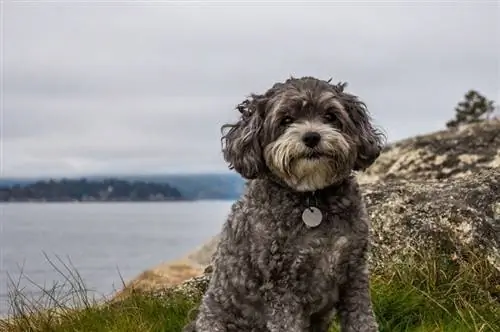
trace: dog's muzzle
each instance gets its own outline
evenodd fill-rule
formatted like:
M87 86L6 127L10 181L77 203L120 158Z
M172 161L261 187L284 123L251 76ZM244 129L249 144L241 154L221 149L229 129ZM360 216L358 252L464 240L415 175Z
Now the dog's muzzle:
M303 188L303 190L316 189L329 185L331 181L337 180L337 176L344 175L344 170L350 163L350 145L345 138L339 131L327 124L323 123L306 121L306 122L292 124L278 139L266 146L264 153L266 162L269 168L277 175L295 188Z

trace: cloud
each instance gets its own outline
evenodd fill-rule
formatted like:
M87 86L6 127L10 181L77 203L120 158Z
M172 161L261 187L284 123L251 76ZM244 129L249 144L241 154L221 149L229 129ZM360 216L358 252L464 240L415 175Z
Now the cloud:
M350 82L350 89L366 101L378 124L384 127L391 140L440 129L453 114L453 107L467 89L474 88L497 100L499 96L499 61L500 39L497 21L498 4L494 1L428 2L400 1L368 5L359 3L254 3L239 1L228 3L182 4L178 2L52 2L35 1L27 3L4 3L3 78L2 176L67 175L106 172L141 172L222 171L226 169L220 154L219 128L222 123L236 119L234 106L251 92L262 92L274 83L291 75L311 75Z

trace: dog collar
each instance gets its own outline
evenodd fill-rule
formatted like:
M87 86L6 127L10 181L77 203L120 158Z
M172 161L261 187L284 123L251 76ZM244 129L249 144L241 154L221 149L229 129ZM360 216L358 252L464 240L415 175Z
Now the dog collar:
M305 204L306 206L302 213L302 220L308 228L314 228L320 225L323 219L323 213L320 208L320 200L325 199L329 196L333 194L340 188L341 188L347 179L345 179L337 183L316 191L312 191L303 193L305 197Z

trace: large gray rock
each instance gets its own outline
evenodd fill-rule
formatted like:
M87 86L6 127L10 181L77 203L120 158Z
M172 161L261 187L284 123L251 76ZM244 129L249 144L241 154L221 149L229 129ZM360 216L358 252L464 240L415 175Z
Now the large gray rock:
M446 130L410 138L397 142L386 147L384 151L371 167L359 175L360 182L375 182L375 181L396 179L404 181L409 181L427 179L436 179L455 178L472 175L484 169L500 169L500 120L491 120L461 127L456 129Z
M383 268L385 262L400 261L418 252L422 252L429 248L434 248L441 252L457 258L461 257L464 253L472 251L479 255L484 255L500 273L500 169L479 171L473 175L439 180L406 182L394 181L381 182L363 185L365 199L372 222L373 233L372 264L373 268Z

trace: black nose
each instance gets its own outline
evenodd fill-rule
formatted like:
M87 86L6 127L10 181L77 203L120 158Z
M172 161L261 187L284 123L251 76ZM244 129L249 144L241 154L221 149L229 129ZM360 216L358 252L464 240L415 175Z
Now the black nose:
M321 136L319 133L315 132L308 132L303 135L302 139L304 143L307 147L312 148L316 146L320 141L321 140Z

